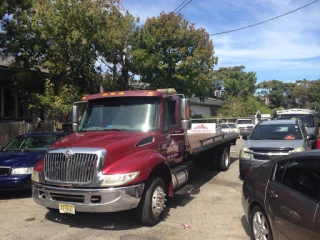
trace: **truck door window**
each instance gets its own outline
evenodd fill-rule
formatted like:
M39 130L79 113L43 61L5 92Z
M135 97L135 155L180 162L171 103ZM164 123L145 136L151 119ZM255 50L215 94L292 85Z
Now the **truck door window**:
M162 130L163 132L167 132L169 129L169 116L168 105L168 101L166 100L164 100L163 104L162 119Z
M169 121L169 125L172 126L176 125L177 124L176 121L176 113L175 115L176 111L175 112L176 108L176 102L174 101L168 101L168 105Z

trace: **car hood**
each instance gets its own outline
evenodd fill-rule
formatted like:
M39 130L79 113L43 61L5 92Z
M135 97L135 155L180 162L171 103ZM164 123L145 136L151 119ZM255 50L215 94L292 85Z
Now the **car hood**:
M45 156L45 151L34 151L32 152L0 152L0 166L23 167L21 166L30 167L36 166L34 165Z
M269 148L279 148L277 149L284 148L294 148L303 147L304 145L304 141L303 139L295 140L250 140L250 139L245 142L244 147L251 148L251 147L264 148L268 149Z

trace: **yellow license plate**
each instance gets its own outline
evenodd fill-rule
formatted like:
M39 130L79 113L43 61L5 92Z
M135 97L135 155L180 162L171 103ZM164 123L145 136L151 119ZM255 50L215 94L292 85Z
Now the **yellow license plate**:
M68 204L59 204L59 212L62 213L75 214L75 209L74 205Z

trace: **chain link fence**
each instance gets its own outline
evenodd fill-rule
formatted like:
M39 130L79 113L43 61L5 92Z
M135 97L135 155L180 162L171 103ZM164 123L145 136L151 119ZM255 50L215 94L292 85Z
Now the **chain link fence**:
M55 129L55 123L54 121L50 122L41 123L34 125L28 122L23 121L21 122L15 122L12 121L8 122L0 122L0 146L5 146L9 141L18 136L22 134L28 133L39 132L53 132Z

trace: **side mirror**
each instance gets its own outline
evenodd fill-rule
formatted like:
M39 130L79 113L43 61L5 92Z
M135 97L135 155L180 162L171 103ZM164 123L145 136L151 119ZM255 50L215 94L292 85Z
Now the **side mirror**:
M72 112L72 130L73 132L77 132L78 128L78 107L77 105L73 105Z
M184 130L190 130L191 128L191 112L190 103L190 99L184 98L182 98L181 101L181 128Z
M3 147L1 145L0 147L0 152L4 151L3 150Z
M316 139L315 135L312 134L308 134L306 140L315 140Z
M249 139L248 138L248 136L249 135L246 134L242 135L242 139L245 140Z

